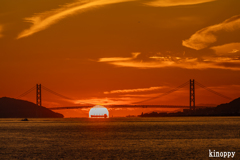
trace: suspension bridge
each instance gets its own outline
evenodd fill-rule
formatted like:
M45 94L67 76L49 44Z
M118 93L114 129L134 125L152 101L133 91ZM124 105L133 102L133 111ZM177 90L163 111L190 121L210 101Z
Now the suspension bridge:
M208 107L206 106L196 106L195 103L195 85L196 85L220 97L231 100L233 99L213 90L198 82L194 80L190 79L191 80L184 83L173 89L154 97L153 97L140 101L129 104L123 105L104 105L105 107L110 108L186 108L184 109L189 108L189 110L193 111L197 108ZM188 106L174 105L142 105L142 103L143 103L166 96L186 86L189 85L189 104ZM36 86L34 86L30 89L23 93L17 97L18 99L23 97L27 95L35 90L36 92L36 103L38 106L42 106L42 89L56 96L69 100L76 100L65 96L50 89L40 84L36 84ZM91 108L97 104L83 103L81 104L85 104L87 105L75 106L71 106L59 107L49 108L47 109L55 110L70 109L74 109Z

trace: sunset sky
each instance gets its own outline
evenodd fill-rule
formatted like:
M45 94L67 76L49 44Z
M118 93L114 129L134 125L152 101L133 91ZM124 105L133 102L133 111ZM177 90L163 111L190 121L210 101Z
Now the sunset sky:
M73 100L68 100L51 94L43 90L42 95L43 106L48 107L73 106L86 103L106 105L107 104L129 104L160 95L192 79L206 86L215 91L234 99L240 97L240 0L234 0L50 0L1 0L0 5L0 97L5 96L15 98L34 86L38 83ZM189 86L163 97L142 104L189 105ZM231 100L222 98L196 86L196 105L215 105L228 102ZM174 111L167 109L125 109L119 108L110 110L110 116L125 116L129 114L137 115L142 112L159 111ZM89 108L84 110L76 109L58 111L68 117L87 117ZM35 91L20 99L28 100L35 103Z

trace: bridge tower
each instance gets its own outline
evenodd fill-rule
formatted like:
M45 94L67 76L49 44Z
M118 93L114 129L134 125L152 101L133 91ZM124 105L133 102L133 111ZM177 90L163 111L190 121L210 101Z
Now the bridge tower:
M41 84L36 84L36 104L39 106L41 106Z
M36 84L36 103L38 106L42 106L41 95L41 84ZM38 108L36 111L36 116L39 117L38 112Z
M194 78L192 81L190 78L190 110L196 111L195 110L195 87Z

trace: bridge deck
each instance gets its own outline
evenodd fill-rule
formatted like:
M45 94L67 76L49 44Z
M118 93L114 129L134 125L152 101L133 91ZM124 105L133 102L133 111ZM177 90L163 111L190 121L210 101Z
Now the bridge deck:
M189 106L173 105L104 105L104 107L109 108L177 108L188 109L189 107ZM94 106L66 106L68 107L63 107L47 108L53 110L68 109L80 109L87 108L91 108ZM213 106L196 106L196 108L202 108L211 107Z

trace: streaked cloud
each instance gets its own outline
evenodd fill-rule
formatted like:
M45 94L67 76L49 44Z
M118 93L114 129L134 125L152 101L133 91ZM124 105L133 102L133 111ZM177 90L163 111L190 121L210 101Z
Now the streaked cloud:
M223 44L225 45L211 47L212 51L213 49L217 55L223 56L227 56L239 53L240 55L240 43L231 43L227 44Z
M161 56L152 56L154 57L149 57L149 59L144 61L133 58L131 59L122 61L118 59L117 61L105 61L105 63L121 67L130 67L143 69L154 68L160 68L171 67L189 69L225 69L236 70L240 70L240 58L239 56L235 57L206 57L202 58L186 57L179 57L169 56L165 57ZM104 62L99 60L98 62Z
M143 88L131 89L127 89L117 90L113 90L108 92L104 92L104 94L108 94L121 93L128 93L139 92L143 92L157 90L164 88L163 86L158 86L156 87Z
M33 24L30 28L25 30L18 35L17 39L29 36L35 33L45 29L56 23L62 19L74 14L82 12L88 9L99 7L110 4L125 2L130 1L134 1L132 0L90 0L86 1L78 0L79 1L62 6L59 8L51 11L47 11L42 13L40 13L28 18L25 18L26 22L32 23Z
M86 99L76 100L72 103L77 104L88 104L103 105L115 105L128 104L133 102L135 102L133 101L137 99L125 97L111 98L105 97L107 98L92 98Z
M120 96L127 97L135 97L140 98L138 97L143 98L149 98L154 97L159 95L159 93L148 93L148 94L140 92L143 94L137 93L133 94L131 93L123 94ZM164 86L164 88L168 88L170 87Z
M155 0L155 1L144 3L147 5L157 7L168 7L173 6L188 5L193 5L203 3L215 1L216 0Z
M127 61L137 58L137 56L141 53L137 52L133 52L135 53L132 53L132 57L125 57L127 58L123 57L113 57L101 58L100 57L99 62L112 62L123 61Z
M199 50L207 47L211 44L217 41L217 34L223 31L227 32L231 32L240 29L240 15L236 15L228 19L221 23L204 28L198 31L194 34L188 39L183 41L182 44L183 46L197 50Z

